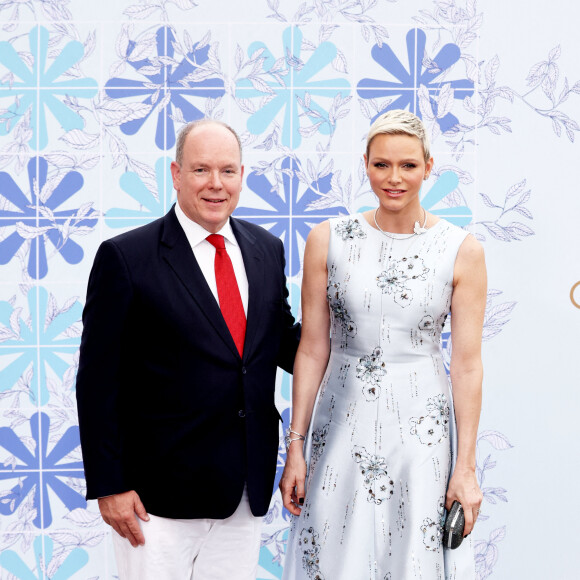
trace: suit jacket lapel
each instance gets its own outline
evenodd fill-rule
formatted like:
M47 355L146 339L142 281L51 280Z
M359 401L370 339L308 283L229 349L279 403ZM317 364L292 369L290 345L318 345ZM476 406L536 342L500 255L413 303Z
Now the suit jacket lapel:
M209 287L195 257L185 234L175 215L175 210L171 209L164 219L164 227L161 239L161 256L167 262L203 313L227 346L235 355L239 357L237 349L225 322L218 304Z
M255 238L244 225L244 223L232 218L231 221L232 229L240 247L243 259L249 287L248 307L247 318L246 333L244 347L244 360L246 360L252 350L257 331L260 326L261 316L263 311L262 304L262 297L265 278L264 263L264 254L262 249L256 242Z

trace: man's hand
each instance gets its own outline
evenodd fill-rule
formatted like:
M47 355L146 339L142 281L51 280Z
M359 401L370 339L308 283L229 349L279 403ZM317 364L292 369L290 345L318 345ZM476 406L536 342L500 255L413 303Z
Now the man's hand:
M149 517L138 495L135 491L134 490L97 499L99 508L104 521L108 524L121 536L129 541L133 547L144 545L145 540L135 515L144 521L149 521Z

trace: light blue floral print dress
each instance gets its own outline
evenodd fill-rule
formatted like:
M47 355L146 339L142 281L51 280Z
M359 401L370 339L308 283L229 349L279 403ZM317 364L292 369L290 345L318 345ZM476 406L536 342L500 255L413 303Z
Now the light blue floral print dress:
M454 456L455 422L451 389L440 351L440 334L451 305L455 259L466 232L442 219L422 235L388 237L368 224L362 214L330 220L327 295L331 319L331 355L317 398L305 447L308 470L305 502L300 517L294 517L289 535L283 579L296 580L474 580L475 568L471 537L466 538L460 548L452 551L442 548L442 523L446 490Z

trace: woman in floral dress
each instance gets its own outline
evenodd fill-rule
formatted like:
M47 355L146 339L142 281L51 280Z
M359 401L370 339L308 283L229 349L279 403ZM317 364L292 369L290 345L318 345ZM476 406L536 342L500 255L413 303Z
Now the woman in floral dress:
M474 554L469 537L454 551L442 547L442 524L445 511L457 499L465 510L465 536L472 531L482 499L475 472L475 446L481 403L481 338L486 296L486 276L483 252L478 242L463 230L423 210L418 193L434 165L424 127L416 115L400 110L387 112L376 120L368 134L365 162L370 184L378 200L378 209L327 221L313 228L306 245L302 291L303 333L294 368L293 412L286 466L280 484L284 505L294 516L287 546L284 580L469 580L475 578ZM450 311L453 346L449 382L440 351L440 333Z

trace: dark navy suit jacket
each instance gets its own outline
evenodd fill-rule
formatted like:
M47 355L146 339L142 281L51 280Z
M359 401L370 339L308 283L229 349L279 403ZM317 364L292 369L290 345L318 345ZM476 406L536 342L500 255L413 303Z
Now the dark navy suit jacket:
M275 374L278 366L291 373L299 336L299 325L295 324L287 299L284 252L281 241L257 225L232 218L232 228L241 249L249 285L247 328L243 356L239 355L217 303L202 273L173 209L161 219L104 242L98 250L88 284L77 384L77 396L81 441L89 499L136 489L149 514L174 518L226 518L236 510L246 482L253 515L266 514L272 493L278 453L280 417L274 403Z

